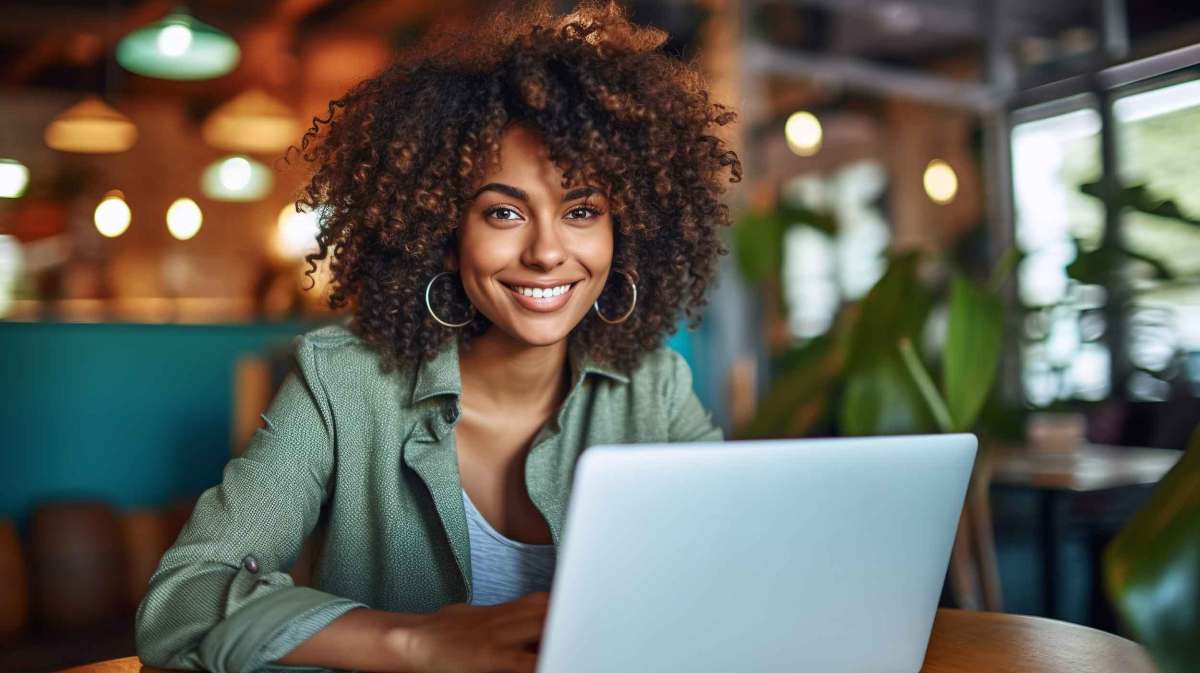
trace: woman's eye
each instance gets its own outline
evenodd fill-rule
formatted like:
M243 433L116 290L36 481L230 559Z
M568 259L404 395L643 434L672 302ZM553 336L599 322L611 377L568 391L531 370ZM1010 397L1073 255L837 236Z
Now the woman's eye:
M507 207L499 206L484 211L484 216L493 217L496 219L510 221L516 219L517 214L515 210Z
M586 206L579 206L568 211L568 215L575 219L582 219L594 217L600 214L600 211L594 208Z

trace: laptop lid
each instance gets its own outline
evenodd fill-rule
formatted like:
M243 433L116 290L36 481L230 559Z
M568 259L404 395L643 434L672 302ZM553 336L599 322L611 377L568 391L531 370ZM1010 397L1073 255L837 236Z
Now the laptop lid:
M537 673L712 672L916 673L922 665L976 451L973 434L589 447L577 464Z

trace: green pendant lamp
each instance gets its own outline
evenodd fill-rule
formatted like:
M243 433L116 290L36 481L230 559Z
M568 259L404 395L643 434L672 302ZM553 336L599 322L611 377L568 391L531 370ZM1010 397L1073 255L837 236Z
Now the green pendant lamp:
M117 61L129 71L145 76L173 80L201 80L219 77L232 71L240 59L240 48L229 35L192 17L185 9L179 7L160 21L133 31L119 41L116 52Z
M213 200L232 202L247 202L259 200L267 195L273 187L273 174L266 166L245 155L232 155L212 163L203 171L201 179L201 188L206 197Z

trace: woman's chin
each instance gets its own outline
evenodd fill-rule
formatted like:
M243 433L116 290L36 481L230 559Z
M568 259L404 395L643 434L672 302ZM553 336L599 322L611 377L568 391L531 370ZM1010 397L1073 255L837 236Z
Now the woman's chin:
M493 325L493 329L498 328L504 332L510 340L532 347L542 347L551 346L565 341L569 336L573 326L557 324L531 324L522 320L522 324L512 325Z

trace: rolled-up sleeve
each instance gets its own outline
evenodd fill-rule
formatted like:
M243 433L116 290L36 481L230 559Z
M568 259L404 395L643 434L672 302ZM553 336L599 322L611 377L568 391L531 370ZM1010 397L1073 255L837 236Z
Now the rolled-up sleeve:
M343 614L363 604L308 587L296 587L287 572L295 561L305 537L312 531L328 493L334 462L334 440L330 407L322 389L314 345L297 337L294 366L262 418L266 424L255 432L243 455L228 461L220 483L204 492L174 545L164 554L138 610L135 624L137 652L143 663L166 668L207 670L216 673L244 673L263 669L294 670L298 667L268 666Z
M721 428L713 423L709 412L704 409L693 388L691 369L685 359L675 351L670 351L670 385L667 386L667 408L670 414L668 433L671 442L723 441L723 435Z

